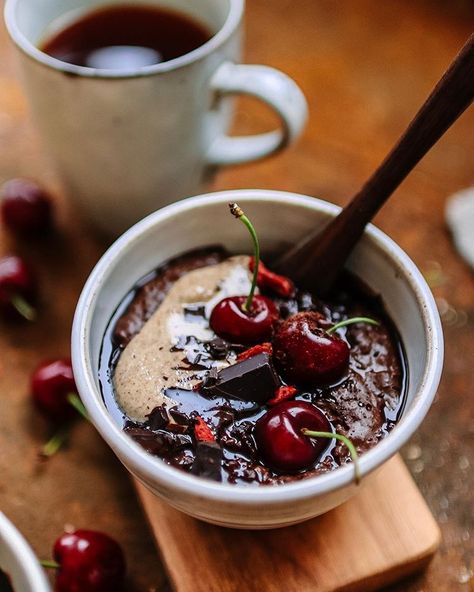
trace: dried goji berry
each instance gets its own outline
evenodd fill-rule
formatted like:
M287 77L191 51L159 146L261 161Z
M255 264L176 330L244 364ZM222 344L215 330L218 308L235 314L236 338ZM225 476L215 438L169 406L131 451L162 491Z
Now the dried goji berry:
M261 288L270 290L282 297L289 298L294 294L295 290L294 283L288 278L270 271L260 260L257 278L257 285ZM254 271L255 259L251 256L249 263L249 268L252 273Z
M256 345L244 351L237 356L237 361L242 361L261 353L268 353L270 356L272 353L272 345L268 342L264 342L264 343Z
M274 406L284 401L291 399L295 396L297 392L297 388L290 386L282 386L277 389L273 398L267 401L267 405Z
M211 429L201 416L197 416L195 419L194 429L194 433L197 441L202 441L215 442L215 437Z

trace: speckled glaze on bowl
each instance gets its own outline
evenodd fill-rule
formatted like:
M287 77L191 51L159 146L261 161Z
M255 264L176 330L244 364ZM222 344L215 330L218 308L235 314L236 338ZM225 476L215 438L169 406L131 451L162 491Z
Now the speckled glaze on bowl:
M183 472L148 454L114 423L103 402L98 381L99 354L106 325L120 301L137 280L168 258L193 248L220 243L233 252L249 252L248 235L229 218L227 202L238 201L252 219L259 233L263 253L278 253L316 227L321 227L339 212L339 208L324 201L291 193L259 190L239 190L207 194L178 202L154 213L135 225L113 244L100 260L87 281L77 306L72 335L72 359L79 392L95 426L130 472L155 494L176 508L193 516L216 524L239 528L273 528L300 522L328 511L345 501L357 491L353 478L353 467L349 465L326 474L289 484L275 486L243 487L209 481ZM412 435L425 417L434 398L442 370L443 340L439 315L432 295L420 272L404 252L387 235L370 225L348 262L348 267L376 292L381 294L386 308L399 330L406 351L409 379L407 400L402 418L390 434L360 459L360 466L364 483L372 472L393 456Z
M44 571L26 540L4 514L0 512L0 568L10 576L15 592L52 592Z

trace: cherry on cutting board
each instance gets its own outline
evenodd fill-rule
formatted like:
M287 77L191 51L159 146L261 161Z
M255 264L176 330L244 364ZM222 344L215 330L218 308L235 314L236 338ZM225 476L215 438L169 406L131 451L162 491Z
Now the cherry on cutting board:
M348 372L350 352L349 347L345 341L336 335L327 332L319 327L320 315L314 312L301 312L292 316L282 323L275 335L273 343L274 360L283 373L286 379L292 383L308 386L323 386L333 384L342 379Z
M18 178L5 182L0 190L1 202L1 213L4 224L13 232L23 235L34 234L43 234L48 232L52 226L52 203L48 193L36 183L30 180Z
M303 429L327 433L331 431L330 423L323 413L313 404L303 401L286 401L272 408L256 422L254 432L258 452L262 459L269 467L278 472L289 473L295 473L312 467L320 457L328 445L329 441L323 438L310 438L302 434Z
M15 255L10 255L0 258L0 311L6 319L18 319L23 318L32 321L36 315L33 306L36 301L37 295L37 286L36 279L31 270L24 260L20 257Z
M77 412L68 399L69 395L73 394L77 396L77 389L75 384L71 362L69 358L60 359L45 361L38 366L31 377L31 394L36 407L48 418L56 423L64 423L74 418L77 414Z
M90 530L78 530L72 533L66 533L57 539L54 545L53 552L54 559L58 563L55 590L59 592L117 592L122 589L126 570L124 554L118 543L106 534ZM44 562L44 566L53 567L49 562Z
M246 296L237 296L225 298L216 305L211 313L210 324L213 331L221 338L232 343L246 345L250 345L266 341L270 338L279 315L276 306L270 299L259 295L253 297L249 313L244 308L247 298Z

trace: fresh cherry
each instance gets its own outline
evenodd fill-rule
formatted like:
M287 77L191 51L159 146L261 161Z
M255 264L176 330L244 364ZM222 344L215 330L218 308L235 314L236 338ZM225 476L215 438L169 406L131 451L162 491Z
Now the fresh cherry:
M11 255L0 258L0 310L5 317L14 319L23 318L34 321L35 311L32 305L36 302L37 290L36 280L31 270L22 258L14 255Z
M334 384L343 378L347 373L349 365L350 350L346 342L339 337L324 330L319 327L320 315L314 312L302 312L294 315L281 324L275 335L273 343L273 352L275 362L289 382L311 387Z
M254 434L258 452L262 459L269 467L278 472L289 473L298 472L312 467L316 462L328 445L329 441L324 438L309 438L302 433L303 428L320 432L331 432L331 427L329 421L321 411L311 403L300 401L286 401L271 409L256 422Z
M117 542L107 535L96 531L88 530L78 530L72 533L65 533L55 542L53 550L54 559L59 564L55 588L57 592L117 592L122 588L125 576L126 569L123 551Z
M250 220L236 203L229 203L230 213L245 225L253 241L254 253L252 265L253 275L250 290L248 296L235 296L225 298L214 307L210 317L210 326L218 336L234 344L251 345L268 341L272 334L274 326L279 316L277 308L270 299L260 295L255 295L255 291L259 274L260 258L260 249L257 234Z
M237 296L225 298L214 307L210 319L210 326L218 336L232 343L246 345L250 345L266 341L271 337L274 326L278 318L278 311L271 299L256 294L253 298L249 313L244 308L247 298L246 296Z
M77 391L70 359L66 358L42 362L34 372L31 378L31 392L33 400L38 409L49 419L56 423L62 424L74 418L77 414L77 412L69 400L68 397L72 394L76 395Z
M19 234L43 234L50 230L52 225L52 204L49 196L39 185L32 181L25 179L18 178L6 182L2 187L0 191L1 197L1 212L4 223L12 231Z

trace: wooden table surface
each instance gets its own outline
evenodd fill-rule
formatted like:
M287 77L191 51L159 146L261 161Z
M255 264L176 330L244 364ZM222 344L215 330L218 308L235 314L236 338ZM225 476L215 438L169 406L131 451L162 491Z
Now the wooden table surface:
M382 158L474 27L474 8L469 0L396 0L388 3L369 0L249 0L247 14L246 62L270 64L287 72L300 84L309 100L311 117L303 139L293 149L265 162L223 171L218 177L215 188L258 187L284 189L322 197L342 205ZM115 536L125 548L130 571L129 591L166 591L168 584L127 474L91 427L85 423L75 426L69 448L45 465L38 465L36 452L49 433L46 425L32 412L28 397L28 373L45 357L68 355L71 320L81 286L104 247L81 223L63 200L28 117L5 32L0 28L0 181L22 175L37 178L56 190L60 236L35 246L19 243L0 230L0 253L19 252L27 256L38 269L44 298L40 319L35 325L15 328L0 325L0 506L22 530L42 558L49 558L52 542L66 525L101 529ZM470 467L474 427L472 418L474 377L474 276L454 250L444 223L444 205L449 195L474 183L474 109L470 109L428 155L377 218L377 224L400 244L421 268L442 284L433 288L443 315L447 349L444 375L436 402L420 430L402 453L441 527L444 539L441 550L425 574L392 588L390 592L461 592L473 589L472 471ZM237 128L242 132L254 132L274 123L264 109L250 101L240 102Z

